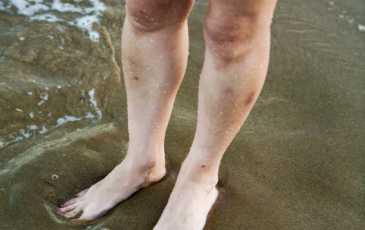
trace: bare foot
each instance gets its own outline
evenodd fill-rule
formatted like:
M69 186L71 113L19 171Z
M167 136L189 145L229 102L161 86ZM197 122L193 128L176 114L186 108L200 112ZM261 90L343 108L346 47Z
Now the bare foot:
M180 171L180 173L173 191L170 196L168 203L163 212L157 224L154 228L154 230L172 230L170 229L179 230L202 230L205 225L207 216L209 212L216 200L218 195L218 191L215 187L215 184L198 182L194 180L189 179L188 176L182 176Z
M105 214L116 205L127 198L140 189L160 180L166 173L164 160L150 167L145 166L147 165L138 166L134 165L130 160L125 159L122 163L115 167L113 171L108 174L104 179L100 181L90 188L82 191L74 198L62 204L59 210L66 218L75 218L82 213L78 219L80 220L89 221L97 218Z

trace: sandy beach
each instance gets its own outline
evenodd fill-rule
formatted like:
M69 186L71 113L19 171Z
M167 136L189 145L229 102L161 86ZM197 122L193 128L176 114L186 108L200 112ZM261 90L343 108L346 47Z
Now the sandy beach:
M105 177L124 157L128 148L126 96L122 72L120 39L125 13L124 4L117 0L73 1L41 1L22 8L20 1L0 0L0 229L21 230L25 229L36 230L90 229L103 230L141 230L152 229L164 209L182 163L190 148L196 128L198 83L204 55L203 22L208 1L197 0L188 21L190 40L188 68L176 100L166 136L165 147L168 173L162 181L140 191L102 217L83 226L72 226L57 211L59 205L78 192ZM205 230L280 229L365 229L365 3L361 0L338 0L324 1L279 0L272 26L272 43L268 76L262 92L250 115L224 156L221 166L218 186L220 197L209 215Z

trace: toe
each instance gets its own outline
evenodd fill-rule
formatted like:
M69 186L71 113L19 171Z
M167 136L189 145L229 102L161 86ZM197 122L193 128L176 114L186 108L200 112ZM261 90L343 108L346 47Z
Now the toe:
M77 197L72 199L71 199L62 204L61 205L62 208L66 207L77 202L80 198L81 197Z
M63 208L75 203L82 197L86 194L91 187L86 189L85 189L77 194L76 193L76 197L67 201L59 206L62 208Z
M73 210L77 207L77 203L76 203L69 205L65 207L60 208L59 210L61 213L65 213Z
M64 216L64 217L69 218L69 219L74 218L79 215L82 211L81 208L78 207L76 208L75 209L71 211L66 213Z

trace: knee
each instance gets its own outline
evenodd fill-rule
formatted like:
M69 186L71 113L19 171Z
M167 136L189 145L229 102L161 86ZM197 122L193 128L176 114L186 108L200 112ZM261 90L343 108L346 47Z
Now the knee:
M236 9L222 8L211 6L208 10L204 25L204 36L206 43L206 47L218 58L228 61L236 60L238 59L247 52L254 48L256 43L265 36L269 35L272 16L272 13L267 13L270 11L265 11L253 8Z
M180 24L185 21L189 14L191 10L194 0L152 0L126 0L126 8L127 16L129 20L134 27L139 30L143 30L150 31L157 30L173 25Z

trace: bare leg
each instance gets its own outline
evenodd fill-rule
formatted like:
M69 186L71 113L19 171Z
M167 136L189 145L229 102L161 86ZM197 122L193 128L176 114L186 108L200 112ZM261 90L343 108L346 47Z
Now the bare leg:
M254 0L210 0L204 31L206 46L205 60L199 86L198 122L194 140L188 156L183 164L175 186L167 205L159 221L154 229L196 230L203 229L207 215L216 199L218 193L215 187L218 181L218 171L222 156L246 119L254 104L262 88L267 71L269 57L270 39L270 25L276 1Z
M124 160L107 176L88 190L79 193L77 197L63 204L60 210L67 218L75 218L81 212L80 220L92 220L102 215L141 188L158 181L165 175L164 143L164 137L176 94L186 69L188 48L188 39L186 18L190 12L192 5L192 0L158 0L154 1L142 0L129 0L126 5L127 13L123 29L122 40L122 61L127 93L129 137L130 139L128 153Z

